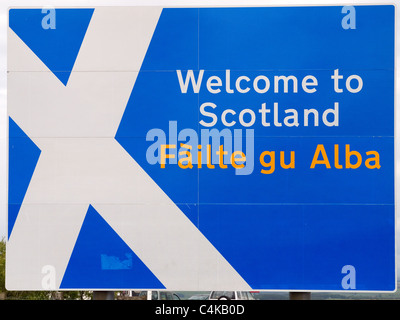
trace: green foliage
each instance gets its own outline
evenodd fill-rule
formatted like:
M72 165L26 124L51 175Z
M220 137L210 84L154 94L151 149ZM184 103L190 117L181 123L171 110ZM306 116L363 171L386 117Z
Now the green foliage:
M5 242L4 237L3 237L0 242L0 292L5 292L5 254L6 246Z

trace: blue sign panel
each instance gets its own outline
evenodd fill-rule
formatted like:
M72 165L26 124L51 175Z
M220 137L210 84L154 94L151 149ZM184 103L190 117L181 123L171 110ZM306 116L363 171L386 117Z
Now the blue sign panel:
M187 215L254 289L342 289L342 266L353 265L357 274L357 289L392 290L394 285L394 49L394 7L356 7L357 24L354 29L344 29L342 7L282 8L164 9L117 134L116 138ZM216 145L224 147L224 165L218 162L207 166L206 150L213 149L212 158L220 148L206 148L212 144L209 137L224 136ZM153 144L157 146L157 159L166 165L148 163ZM232 154L238 151L234 159L245 157L244 168L234 169ZM191 159L192 164L182 160L181 168L177 163L178 157ZM162 144L175 145L175 148L162 149ZM201 150L203 163L199 166L198 155ZM148 139L134 139L137 135ZM159 127L160 133L151 130Z
M396 289L395 262L394 138L394 22L395 6L322 6L318 7L187 8L163 8L160 14L138 70L111 70L117 74L127 71L137 73L116 129L113 139L172 202L182 214L222 257L249 288L261 290L330 290L391 291ZM68 263L59 281L61 288L165 288L182 289L173 272L158 273L151 251L153 247L130 242L122 231L111 232L107 226L113 226L99 200L87 200L88 209ZM96 230L88 224L100 220L102 227L118 241L92 244L87 232ZM66 88L74 84L74 68L63 75L56 67L53 72ZM83 25L88 30L76 59L78 63L96 16L96 9L81 14L90 14L92 20ZM10 26L20 37L24 36L18 10L11 17ZM189 283L184 289L199 289L211 284L206 281L201 284ZM144 200L143 216L154 209ZM13 116L15 128L30 136ZM195 244L190 250L197 257L202 257L198 248ZM112 246L113 242L121 244L106 250L96 246ZM208 269L205 273L221 275L221 271ZM169 223L159 227L154 220L154 228L170 228ZM200 258L194 264L206 263L206 258ZM174 260L178 264L186 259L181 256ZM141 200L132 200L132 205L141 204ZM125 229L137 222L131 219ZM134 266L141 270L135 277ZM15 212L12 220L18 228ZM117 253L123 257L115 263ZM146 274L142 281L134 278Z

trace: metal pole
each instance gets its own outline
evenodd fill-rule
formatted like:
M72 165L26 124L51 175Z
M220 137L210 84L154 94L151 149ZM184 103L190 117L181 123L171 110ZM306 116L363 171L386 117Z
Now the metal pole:
M114 291L93 291L93 300L114 300Z
M311 300L311 292L289 292L289 299L292 300Z

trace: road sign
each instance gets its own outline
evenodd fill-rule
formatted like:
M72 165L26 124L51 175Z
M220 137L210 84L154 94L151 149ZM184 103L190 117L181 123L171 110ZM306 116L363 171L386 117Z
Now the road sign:
M171 8L149 7L45 8L9 9L8 50L9 179L7 259L7 288L11 290L86 289L256 290L326 290L395 291L394 120L394 5L365 6Z

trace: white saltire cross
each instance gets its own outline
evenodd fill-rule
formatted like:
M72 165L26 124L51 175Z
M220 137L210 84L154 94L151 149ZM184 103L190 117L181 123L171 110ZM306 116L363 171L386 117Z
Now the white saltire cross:
M163 284L167 288L184 290L245 289L250 287L214 247L120 145L114 138L161 12L161 8L108 8L95 8L95 10L67 85L63 85L53 74L18 37L13 31L9 28L8 114L42 151L7 245L7 285L9 289L37 290L42 288L43 267L52 266L55 271L54 290L59 288L88 207L90 203Z

